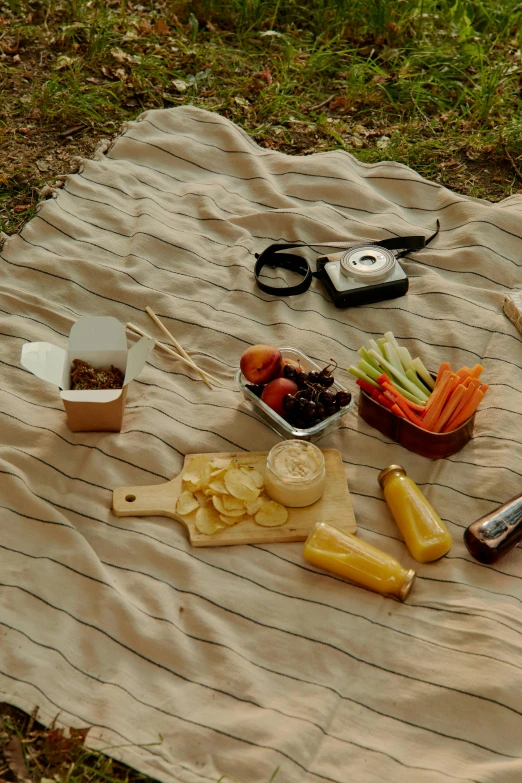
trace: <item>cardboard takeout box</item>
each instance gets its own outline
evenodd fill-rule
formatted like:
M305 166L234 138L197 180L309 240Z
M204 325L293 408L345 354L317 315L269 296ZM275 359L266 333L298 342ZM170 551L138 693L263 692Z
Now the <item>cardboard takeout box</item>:
M139 375L154 344L154 339L143 337L129 351L124 326L113 317L86 317L78 320L71 329L67 350L45 342L28 343L22 346L21 364L36 376L59 387L71 431L75 432L90 431L119 431L121 428L128 384ZM81 391L71 391L71 368L74 359L84 360L99 370L115 365L124 375L123 389Z

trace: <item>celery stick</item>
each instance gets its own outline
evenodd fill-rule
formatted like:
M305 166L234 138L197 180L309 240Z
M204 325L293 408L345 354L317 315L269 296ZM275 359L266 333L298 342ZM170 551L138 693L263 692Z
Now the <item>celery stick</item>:
M384 358L380 358L379 363L390 373L397 378L402 386L412 394L420 398L423 403L429 397L421 391L417 385L411 382L411 381L402 371L400 372ZM371 349L370 354L375 358L379 358L377 354L375 357L375 352Z
M405 374L411 381L417 385L421 392L425 394L430 394L430 390L426 388L425 384L422 381L414 370L408 369Z
M423 405L425 402L424 394L422 399L418 396L411 393L399 385L396 381L392 384L400 394L410 401L417 404Z
M380 351L383 356L386 357L384 346L386 342L387 342L385 338L378 338L376 342L377 342Z
M372 349L381 354L382 356L382 352L380 348L380 347L375 340L371 339L369 341L370 346L370 350Z
M385 355L387 359L398 371L402 372L403 368L402 363L392 343L387 341L384 345Z
M433 390L435 385L435 381L427 370L422 361L418 356L413 361L413 365L418 374L423 380L429 388Z
M359 360L357 367L367 375L377 381L380 376L382 376L383 372L381 368L376 369L370 364L364 360Z
M351 365L347 371L356 377L360 378L364 380L376 388L380 390L380 386L371 378L364 372L357 367Z
M404 370L415 369L412 358L407 348L403 347L399 347L398 351Z
M379 366L375 361L370 355L367 349L363 345L358 351L358 353L362 358L365 361L370 365L376 370L380 370ZM381 372L382 374L382 369Z
M399 346L393 332L389 331L385 333L384 334L384 338L393 345L394 348L397 353L399 352Z

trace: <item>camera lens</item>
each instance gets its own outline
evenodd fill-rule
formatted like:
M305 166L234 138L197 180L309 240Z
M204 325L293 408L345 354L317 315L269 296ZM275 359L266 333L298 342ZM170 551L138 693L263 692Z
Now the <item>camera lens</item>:
M342 275L362 283L374 284L388 278L395 268L396 263L396 259L392 252L385 248L368 245L363 245L358 247L352 248L346 251L340 260L340 270Z

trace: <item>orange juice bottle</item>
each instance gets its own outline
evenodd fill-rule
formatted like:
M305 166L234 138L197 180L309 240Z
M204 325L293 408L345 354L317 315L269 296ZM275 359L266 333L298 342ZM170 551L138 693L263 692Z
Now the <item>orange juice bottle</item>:
M383 489L386 502L403 536L405 542L411 554L418 562L425 563L438 559L447 554L452 545L452 538L447 528L426 498L417 486L406 474L404 468L398 465L391 465L379 473L378 480L380 485Z
M406 569L394 558L353 535L321 521L316 524L306 540L303 555L311 563L346 578L358 585L378 593L391 596L404 601L411 590L415 576L415 571Z

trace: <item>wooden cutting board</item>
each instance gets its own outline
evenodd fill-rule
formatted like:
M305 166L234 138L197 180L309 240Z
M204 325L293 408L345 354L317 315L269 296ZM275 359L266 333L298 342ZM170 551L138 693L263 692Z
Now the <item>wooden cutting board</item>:
M228 527L212 535L205 535L198 531L195 525L195 512L184 517L176 513L175 508L182 486L182 473L192 458L200 455L186 455L182 472L172 480L164 484L133 487L119 487L113 491L113 512L117 517L134 516L166 516L181 522L187 529L192 546L219 546L239 544L288 542L304 541L316 523L322 521L331 523L350 533L356 533L356 524L340 452L335 449L322 450L325 458L326 472L325 491L320 500L308 507L288 509L289 515L286 524L275 528L261 527L252 520L245 520L232 527ZM267 452L228 452L207 454L209 460L215 458L235 458L240 464L254 467L264 475L266 467Z

